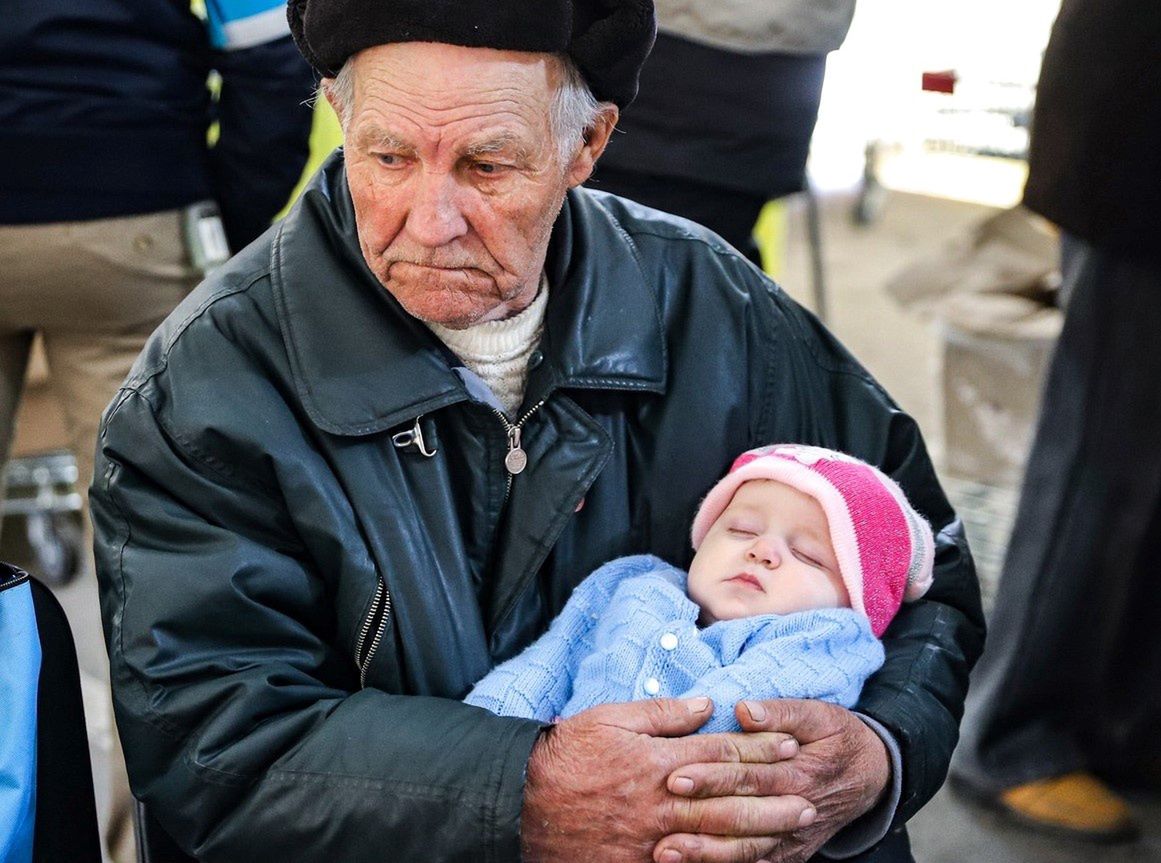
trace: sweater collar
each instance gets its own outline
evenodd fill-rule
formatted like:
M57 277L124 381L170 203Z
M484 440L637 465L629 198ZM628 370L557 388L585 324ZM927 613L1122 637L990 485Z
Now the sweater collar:
M460 358L471 367L508 361L522 354L526 355L538 344L543 326L549 291L546 275L542 272L537 289L537 293L530 305L515 315L505 319L480 323L464 329L456 329L433 323L426 323L429 329Z
M345 435L372 434L413 420L418 416L470 398L459 376L451 368L459 362L421 322L407 314L383 288L365 264L358 245L353 210L340 151L327 161L277 231L272 247L271 274L279 322L299 397L312 421L326 432ZM657 301L642 273L632 240L593 195L585 190L571 190L554 227L545 269L551 289L540 351L544 358L529 380L528 397L543 398L557 387L665 391L666 357Z

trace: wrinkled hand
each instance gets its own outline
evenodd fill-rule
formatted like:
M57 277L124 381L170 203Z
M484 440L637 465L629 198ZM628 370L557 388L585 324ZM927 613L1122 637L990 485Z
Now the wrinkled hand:
M688 765L703 767L723 761L775 763L797 752L799 747L785 733L690 735L710 718L712 705L707 698L679 700L656 700L598 706L562 721L540 735L528 763L522 819L522 857L530 863L649 863L659 840L670 834L713 834L702 842L708 853L685 859L707 863L751 863L774 846L772 836L788 833L802 823L803 813L813 818L813 808L799 796L677 795L666 788L669 777Z
M876 805L890 781L890 763L886 748L879 736L850 711L826 702L790 699L739 703L735 714L746 732L780 731L793 736L801 746L796 756L773 763L702 763L680 767L669 776L668 787L673 793L703 799L732 795L794 795L810 801L817 810L817 817L807 825L770 838L770 846L759 855L771 863L799 863L806 860L843 827ZM717 837L704 835L669 835L659 842L653 853L656 863L693 863L707 859L701 850L720 841Z

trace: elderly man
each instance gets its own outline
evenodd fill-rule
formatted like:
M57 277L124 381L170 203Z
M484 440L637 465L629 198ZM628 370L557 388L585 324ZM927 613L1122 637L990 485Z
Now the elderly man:
M976 581L958 523L937 484L916 427L820 326L720 239L687 222L581 188L632 94L655 28L650 0L469 0L447 8L419 0L300 0L290 5L292 29L344 123L346 147L324 167L289 218L200 287L158 331L106 415L93 503L119 722L134 788L180 844L204 861L710 861L803 860L815 853L910 861L903 824L942 783L982 625ZM689 524L699 500L738 452L775 439L843 448L891 472L937 529L936 583L925 599L904 609L886 636L887 664L866 688L856 713L809 701L739 704L743 734L690 736L710 716L705 701L664 699L599 707L552 726L497 716L459 702L474 681L538 636L587 572L620 553L647 552L687 565Z

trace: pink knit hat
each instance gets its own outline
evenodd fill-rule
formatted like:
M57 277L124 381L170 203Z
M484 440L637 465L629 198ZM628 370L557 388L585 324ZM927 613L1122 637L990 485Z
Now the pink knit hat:
M780 444L747 451L736 459L727 474L712 488L700 506L692 526L692 546L697 549L714 522L728 506L741 484L754 479L777 480L816 499L824 510L842 578L850 596L852 608L866 615L876 636L883 633L903 602L918 599L929 589L933 576L934 545L930 524L911 507L898 485L878 469L849 455L818 447Z

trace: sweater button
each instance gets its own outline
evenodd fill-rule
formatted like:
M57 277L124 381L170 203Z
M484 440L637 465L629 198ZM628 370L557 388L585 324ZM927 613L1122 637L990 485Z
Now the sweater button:
M672 651L676 649L678 645L678 638L676 634L672 632L665 632L660 638L660 646L667 651Z
M661 687L660 682L655 678L650 677L646 680L643 685L644 690L648 695L655 696L660 693Z

